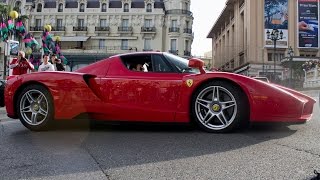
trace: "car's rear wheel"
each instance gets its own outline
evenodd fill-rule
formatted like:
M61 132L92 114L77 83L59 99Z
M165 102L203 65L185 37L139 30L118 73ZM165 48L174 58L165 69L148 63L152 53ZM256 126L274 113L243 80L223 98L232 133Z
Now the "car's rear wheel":
M191 110L193 118L201 128L208 132L229 132L236 129L244 126L248 124L249 120L249 104L246 95L237 87L231 83L223 81L214 81L203 85L195 92L192 99L192 103Z
M54 113L53 102L52 97L49 91L44 87L40 85L29 85L21 92L18 98L17 103L17 112L20 120L24 126L33 131L48 130L53 122Z

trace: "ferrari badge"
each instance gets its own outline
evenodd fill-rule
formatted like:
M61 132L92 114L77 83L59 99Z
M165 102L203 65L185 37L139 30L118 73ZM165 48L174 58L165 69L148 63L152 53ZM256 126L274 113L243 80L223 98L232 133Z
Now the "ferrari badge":
M187 81L186 79L186 84L189 88L190 87L193 85L193 80L192 79L188 79Z

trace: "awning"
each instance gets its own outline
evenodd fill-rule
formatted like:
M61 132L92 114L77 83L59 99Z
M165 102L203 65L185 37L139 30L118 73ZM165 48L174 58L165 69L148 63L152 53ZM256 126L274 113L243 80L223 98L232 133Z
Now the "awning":
M65 41L66 43L66 41L71 42L83 41L87 41L89 37L84 36L80 36L66 37L62 36L61 39L61 41Z

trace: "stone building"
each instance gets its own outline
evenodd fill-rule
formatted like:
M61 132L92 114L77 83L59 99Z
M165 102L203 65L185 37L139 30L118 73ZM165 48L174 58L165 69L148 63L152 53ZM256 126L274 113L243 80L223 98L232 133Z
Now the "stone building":
M26 22L26 29L33 34L36 39L40 41L41 34L45 25L50 24L53 28L51 33L61 38L62 53L70 60L75 63L70 68L74 70L82 66L109 56L115 54L138 51L160 51L169 52L181 56L191 56L191 45L193 41L193 33L192 29L193 21L193 15L190 9L190 0L21 0L9 0L12 5L21 7L21 14L29 16L29 18Z

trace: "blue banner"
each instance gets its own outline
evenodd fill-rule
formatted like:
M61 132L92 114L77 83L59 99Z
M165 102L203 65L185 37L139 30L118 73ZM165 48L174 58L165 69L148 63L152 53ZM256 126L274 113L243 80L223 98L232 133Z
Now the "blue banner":
M299 38L298 47L301 48L318 48L319 46L319 41L318 39L319 35L319 31L318 29L319 25L318 4L318 0L298 0L298 30Z
M272 32L274 28L280 30L278 31L283 33L283 39L277 41L277 46L280 47L284 48L288 47L288 0L265 0L264 11L265 30L265 34L267 34L267 32ZM265 46L268 47L273 47L273 41L269 40L266 35L265 39L266 43Z

